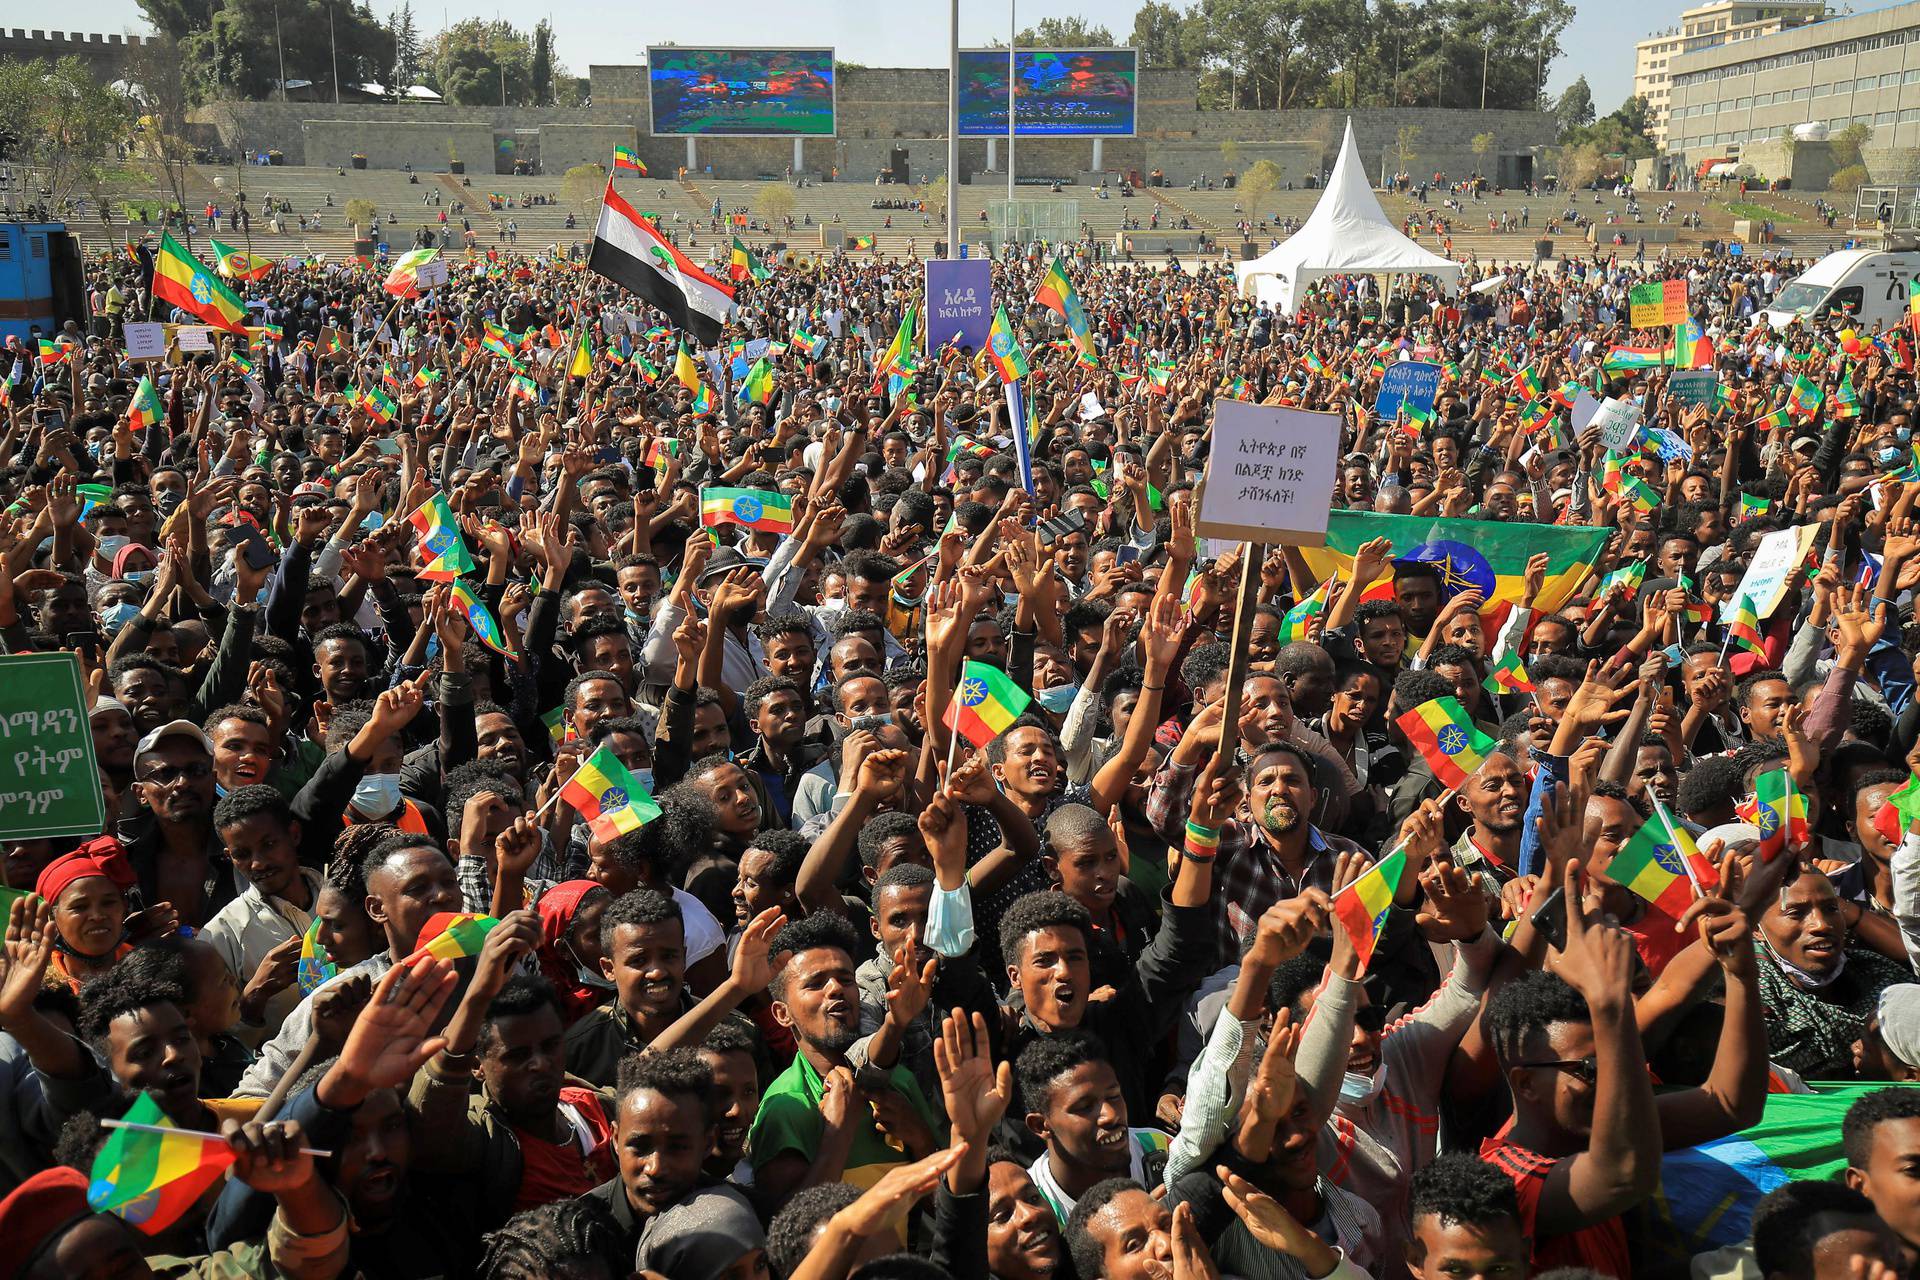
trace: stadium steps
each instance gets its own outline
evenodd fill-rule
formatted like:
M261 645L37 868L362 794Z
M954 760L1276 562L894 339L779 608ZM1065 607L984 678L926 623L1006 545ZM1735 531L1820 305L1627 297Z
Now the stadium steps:
M1149 187L1145 189L1157 205L1170 210L1177 216L1174 220L1177 224L1178 216L1184 216L1195 228L1220 236L1224 228L1212 218L1200 213L1167 193L1169 189Z

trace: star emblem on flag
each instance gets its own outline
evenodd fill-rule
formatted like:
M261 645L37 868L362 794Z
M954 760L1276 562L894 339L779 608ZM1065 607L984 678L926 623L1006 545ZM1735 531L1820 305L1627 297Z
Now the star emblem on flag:
M453 537L451 530L441 527L434 530L427 540L426 547L437 556L451 546Z
M1770 836L1776 833L1779 827L1779 818L1777 813L1771 806L1761 806L1757 815L1757 825L1763 836Z
M993 331L990 340L994 354L998 356L1004 356L1008 354L1012 347L1011 335L1003 331Z
M985 682L978 679L967 679L962 682L958 695L961 705L968 707L978 706L986 701L988 694Z
M1466 735L1458 726L1450 725L1438 733L1437 740L1442 751L1449 756L1459 754L1467 745Z
M1685 874L1685 870L1678 857L1676 847L1670 844L1657 844L1653 851L1654 860L1661 868L1675 875Z
M749 496L740 496L734 500L732 508L734 515L744 523L755 523L763 517L763 507L759 501Z
M629 798L623 787L615 785L609 787L600 794L599 799L600 806L603 812L628 806Z
M212 295L211 287L205 276L196 272L191 280L189 288L196 301L204 304L210 302Z

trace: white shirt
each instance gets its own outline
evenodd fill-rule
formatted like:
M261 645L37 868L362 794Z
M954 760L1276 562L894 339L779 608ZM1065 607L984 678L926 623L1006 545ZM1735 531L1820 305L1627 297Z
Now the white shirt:
M268 953L290 938L302 936L312 922L311 911L303 911L284 898L268 898L250 884L220 909L198 935L216 948L240 987L244 988ZM233 1034L252 1048L275 1033L289 1012L303 999L296 983L274 994L264 1006L264 1022L256 1027L240 1021L233 1029ZM323 880L318 871L304 867L297 869L309 886L309 902L315 902Z

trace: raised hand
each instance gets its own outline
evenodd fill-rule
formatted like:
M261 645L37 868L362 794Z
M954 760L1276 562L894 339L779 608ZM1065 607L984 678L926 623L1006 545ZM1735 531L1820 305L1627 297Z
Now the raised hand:
M898 1027L905 1028L915 1021L925 1009L932 993L939 957L931 957L922 967L915 964L921 933L920 926L910 926L903 950L907 959L892 965L885 1000L888 1008L887 1017Z
M257 1191L275 1194L307 1186L314 1180L314 1158L303 1151L304 1134L298 1121L249 1121L244 1124L230 1117L221 1124L221 1135L234 1155L233 1175Z
M981 1013L955 1009L943 1020L941 1033L932 1046L947 1114L952 1126L953 1146L985 1144L1008 1107L1012 1096L1011 1063L1003 1061L994 1067L986 1021Z
M1434 861L1421 871L1419 880L1426 901L1416 917L1416 924L1429 941L1469 942L1479 938L1487 927L1489 908L1487 897L1465 872L1448 861Z
M51 904L35 894L12 901L5 931L4 959L0 961L0 1028L18 1024L17 1020L31 1013L33 1000L40 990L54 949L56 936Z
M1333 1248L1304 1226L1278 1202L1242 1177L1222 1165L1215 1170L1223 1185L1223 1199L1258 1243L1298 1261L1308 1276L1326 1276L1338 1264L1338 1257Z
M349 1109L376 1089L402 1086L445 1045L445 1037L431 1034L440 1010L452 994L458 979L451 962L425 955L394 965L380 980L364 1008L360 1009L337 1059L319 1085L320 1097L326 1105Z
M777 907L763 910L748 923L736 945L730 972L730 980L735 990L744 997L762 992L769 987L773 974L769 954L772 937L786 922L785 914Z
M1566 911L1567 946L1552 957L1552 966L1562 979L1586 999L1591 1009L1616 1011L1630 1004L1634 947L1629 935L1617 927L1609 925L1588 913L1583 890L1580 861L1572 858L1563 869L1562 885Z

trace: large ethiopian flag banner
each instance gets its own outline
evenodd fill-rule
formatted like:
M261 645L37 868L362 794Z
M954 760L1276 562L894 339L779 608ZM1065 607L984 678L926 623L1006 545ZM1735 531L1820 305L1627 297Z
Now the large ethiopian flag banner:
M1531 607L1544 613L1556 612L1573 596L1590 573L1610 531L1604 527L1566 526L1335 511L1330 516L1326 546L1298 548L1317 578L1324 579L1336 572L1351 577L1354 555L1363 543L1382 536L1391 540L1396 561L1428 562L1439 571L1444 598L1473 588L1484 592L1483 612L1500 604L1518 604L1524 598L1524 569L1531 554L1546 553L1548 568L1542 591Z

